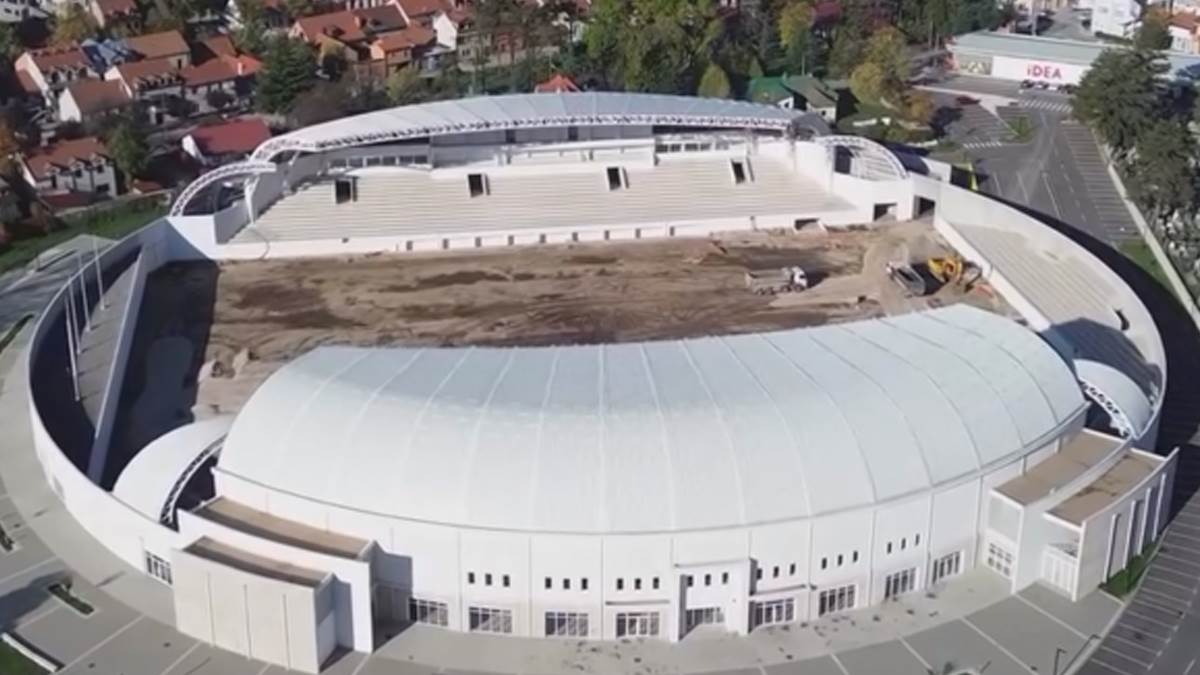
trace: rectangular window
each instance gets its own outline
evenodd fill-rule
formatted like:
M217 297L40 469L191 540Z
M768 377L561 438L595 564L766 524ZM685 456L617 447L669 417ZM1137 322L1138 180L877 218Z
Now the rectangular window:
M654 577L652 580L652 588L657 591L660 587L660 581L658 577Z
M484 578L484 585L488 586L492 586L492 573L485 573Z
M712 578L711 574L705 574L704 577L704 585L707 586L711 586Z
M618 613L616 617L616 637L655 637L659 635L660 629L659 612L629 612L627 613Z
M780 567L778 566L774 566L773 569L773 578L778 578L780 575Z
M689 632L697 627L703 625L724 624L724 618L723 609L719 607L702 607L704 608L687 609L685 613L685 632Z
M621 592L624 588L624 582L623 578L617 578L616 583L616 590Z
M827 569L828 565L828 559L823 557L821 560L820 568L823 570Z
M511 586L510 585L510 575L505 574L502 578L502 586L506 588Z
M759 567L755 569L755 576L756 580L762 580L763 576L763 568Z
M752 629L759 626L786 623L795 621L795 601L792 597L770 601L753 603L752 621L753 621Z
M623 170L619 167L607 167L606 172L608 187L609 191L617 190L625 187L624 174Z
M471 197L478 197L486 194L487 190L486 185L486 180L483 174L473 173L468 175L468 183L469 193Z
M475 573L473 572L468 572L467 576L467 580L468 584L474 584L475 582Z
M888 575L885 579L885 588L884 599L891 599L910 592L916 589L917 569L913 567Z
M916 534L914 537L914 546L919 546L920 544L920 534Z
M148 574L164 582L170 586L173 582L171 563L152 553L144 551L145 568Z
M961 550L938 558L933 562L931 572L931 584L936 584L942 580L961 574L962 554Z
M859 552L856 550L852 552L852 562L856 563L859 559Z
M724 585L728 584L729 580L729 573L727 572L722 572L721 577L721 583Z
M563 578L562 581L562 586L563 590L570 590L571 586L570 579L568 578Z
M818 617L831 613L855 609L856 585L850 584L820 591L819 598Z
M843 554L838 554L837 557L837 566L839 567L843 566L844 558Z
M428 624L443 627L448 626L448 605L445 603L419 599L414 597L409 599L408 604L409 620L415 623Z
M512 634L512 610L496 608L470 606L469 611L469 631L478 632Z
M560 612L545 612L545 637L587 637L589 633L588 627L589 617L587 613Z
M580 584L581 590L586 591L588 590L588 578L581 578Z
M553 588L552 587L552 578L550 577L545 577L544 580L544 588L548 590Z
M355 196L354 185L353 181L346 179L340 179L335 181L335 204L341 204L354 201Z
M1012 573L1013 557L1012 553L995 542L989 542L987 550L986 565L1006 578L1011 578Z
M694 580L693 576L689 574L690 575L685 575L685 582L686 586L690 588L691 587L693 586Z
M731 167L734 183L739 185L745 183L746 179L746 174L745 167L742 161L732 160L731 163Z
M634 581L634 590L640 591L642 586L641 579L639 578L635 578Z

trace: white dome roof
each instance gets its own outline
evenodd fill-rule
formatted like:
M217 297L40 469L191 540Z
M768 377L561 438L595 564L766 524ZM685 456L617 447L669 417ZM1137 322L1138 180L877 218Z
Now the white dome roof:
M960 305L919 314L775 333L625 344L551 347L392 349L321 347L285 366L259 388L237 418L224 445L219 470L291 495L391 517L480 528L588 533L671 531L736 526L800 518L879 502L954 481L1052 441L1084 403L1070 367L1039 336L1006 318Z

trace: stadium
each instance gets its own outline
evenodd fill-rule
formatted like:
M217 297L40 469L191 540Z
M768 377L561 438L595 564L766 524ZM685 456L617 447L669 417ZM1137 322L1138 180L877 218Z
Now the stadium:
M1175 457L1152 454L1166 381L1164 347L1149 313L1122 279L1069 238L1019 211L952 183L950 167L829 131L819 118L801 112L727 101L637 94L581 93L500 96L420 104L334 121L270 139L247 160L206 173L180 195L169 215L111 247L63 288L36 324L28 353L29 407L39 462L54 491L81 525L123 561L169 586L177 629L204 642L288 668L316 673L338 648L368 653L408 624L534 638L681 640L704 630L745 634L765 626L815 620L949 584L968 569L987 568L1017 591L1038 582L1075 601L1124 567L1165 528ZM884 270L937 256L959 255L979 268L978 282L907 294ZM751 272L788 265L804 267L807 290L759 296L745 288Z

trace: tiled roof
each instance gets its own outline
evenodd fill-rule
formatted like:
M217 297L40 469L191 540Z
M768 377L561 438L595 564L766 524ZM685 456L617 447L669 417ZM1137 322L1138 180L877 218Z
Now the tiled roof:
M360 25L360 19L350 10L335 12L299 18L296 23L305 40L314 41L321 35L335 38L343 42L360 42L368 39Z
M382 35L376 40L375 44L386 53L408 49L429 44L436 39L436 35L432 30L419 26L414 25L402 30Z
M178 31L173 30L142 35L126 39L126 43L130 49L147 59L158 58L190 53L190 49L183 37Z
M89 63L84 53L78 45L72 44L61 46L55 46L28 52L34 63L41 71L46 72L59 69L69 69L87 67Z
M69 94L82 114L95 113L113 109L130 103L130 97L120 82L113 80L103 80L88 78L75 81L67 86L64 95Z
M440 12L448 11L450 8L448 3L441 0L393 0L402 10L405 16L412 20L424 17L431 17Z
M62 141L40 149L25 157L25 164L33 175L39 179L49 175L52 169L58 169L65 170L78 163L95 161L96 159L108 157L106 148L102 141L95 137L86 137L77 139Z
M236 57L223 57L211 59L201 64L184 68L179 72L187 86L198 86L231 80L240 77L252 76L260 70L262 65L258 60L248 56L243 55Z
M235 57L238 55L238 51L231 38L227 35L217 35L205 39L201 41L200 45L207 53L204 57L209 58L215 56L224 56Z
M212 156L236 153L249 153L272 136L265 122L257 118L242 118L211 126L196 128L190 135L204 154Z
M141 89L144 85L151 88L179 80L178 72L174 65L169 59L161 58L157 59L147 59L119 65L115 67L122 80L130 87L134 89Z
M577 92L581 90L578 86L572 79L558 73L546 81L538 84L535 88L535 93L558 93Z
M363 28L376 33L381 33L403 29L407 24L399 9L394 5L384 5L364 9L352 10L353 14L361 20Z

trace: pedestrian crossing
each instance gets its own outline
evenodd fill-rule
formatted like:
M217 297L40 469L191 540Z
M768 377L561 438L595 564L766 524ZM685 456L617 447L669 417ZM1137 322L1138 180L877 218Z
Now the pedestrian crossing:
M993 140L988 140L970 141L962 143L961 147L966 150L1001 147L1007 144L1004 141L992 139Z
M1019 105L1024 108L1030 109L1041 110L1063 114L1069 114L1073 111L1069 101L1059 101L1035 97L1024 97L1019 100Z

